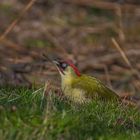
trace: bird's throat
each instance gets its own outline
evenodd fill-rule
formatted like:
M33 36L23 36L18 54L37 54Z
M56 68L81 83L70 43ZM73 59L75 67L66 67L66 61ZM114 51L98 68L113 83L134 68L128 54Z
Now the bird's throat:
M70 75L61 75L61 78L62 86L69 86L73 83L72 82L73 77Z

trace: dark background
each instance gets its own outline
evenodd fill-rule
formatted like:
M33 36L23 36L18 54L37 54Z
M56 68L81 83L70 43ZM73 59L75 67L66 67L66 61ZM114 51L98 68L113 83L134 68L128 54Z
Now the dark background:
M15 26L7 35L4 39L0 40L0 85L5 86L5 85L16 86L25 86L29 87L32 85L41 86L46 80L53 80L54 85L58 85L60 79L54 66L49 62L44 62L42 55L44 53L51 58L61 57L64 59L71 59L76 62L81 72L95 76L112 88L121 95L135 95L139 96L140 82L139 84L140 56L140 4L139 0L117 0L119 1L112 0L108 1L98 0L44 0L38 0L32 5L31 9L26 12ZM17 19L21 13L23 8L26 7L29 2L28 0L0 0L0 34L3 35L4 31L8 28L13 21ZM119 52L116 46L111 40L115 40L123 51ZM122 57L121 52L127 55L129 64L127 64L126 60Z

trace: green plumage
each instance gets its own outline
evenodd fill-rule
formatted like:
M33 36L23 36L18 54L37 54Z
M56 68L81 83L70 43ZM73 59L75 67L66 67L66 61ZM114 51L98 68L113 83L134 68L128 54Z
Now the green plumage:
M65 69L65 75L61 74L62 84L62 89L65 95L71 100L72 100L77 103L84 103L92 100L96 98L96 97L100 98L104 100L107 100L118 99L119 97L115 92L110 89L97 79L93 77L86 75L77 76L71 67L67 67L66 71Z
M85 94L86 98L93 98L97 96L102 98L105 99L111 99L118 98L118 95L113 91L104 85L102 82L95 78L90 76L84 75L79 76L81 77L73 78L73 79L71 83L73 84L71 85L73 89L74 88L81 89L85 91Z
M60 73L61 77L61 84L62 90L66 97L67 97L71 100L77 103L84 103L92 100L96 98L94 97L99 97L99 98L107 100L118 99L119 97L116 93L107 87L101 82L97 79L93 77L85 75L81 75L77 68L72 64L70 64L63 62L57 62L59 61L55 62Z

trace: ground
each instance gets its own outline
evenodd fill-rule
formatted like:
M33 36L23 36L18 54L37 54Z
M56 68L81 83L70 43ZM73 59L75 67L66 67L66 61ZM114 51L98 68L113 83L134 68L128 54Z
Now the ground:
M34 89L18 88L1 88L0 93L0 103L2 104L0 107L0 123L1 121L0 130L0 135L1 139L6 140L8 139L13 140L20 140L18 139L27 140L41 140L45 139L54 140L58 139L61 140L65 139L69 140L73 139L74 140L93 140L97 139L106 140L139 140L140 136L140 113L136 107L128 106L121 104L117 102L112 102L94 101L91 103L83 106L74 104L67 102L51 92L43 97L43 88L38 91Z

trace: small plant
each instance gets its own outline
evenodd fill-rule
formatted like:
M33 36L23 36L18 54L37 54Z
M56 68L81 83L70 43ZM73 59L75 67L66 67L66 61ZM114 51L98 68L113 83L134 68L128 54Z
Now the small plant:
M77 139L81 140L90 139L125 139L133 139L135 140L140 138L140 114L137 108L122 105L117 102L110 102L106 103L101 101L93 101L92 103L85 105L76 105L61 99L58 96L52 88L46 90L50 94L43 94L43 88L38 89L40 90L21 88L1 88L0 91L0 126L0 135L1 139L5 140L10 139L10 140L21 139L25 140L30 139L40 140L47 139Z

